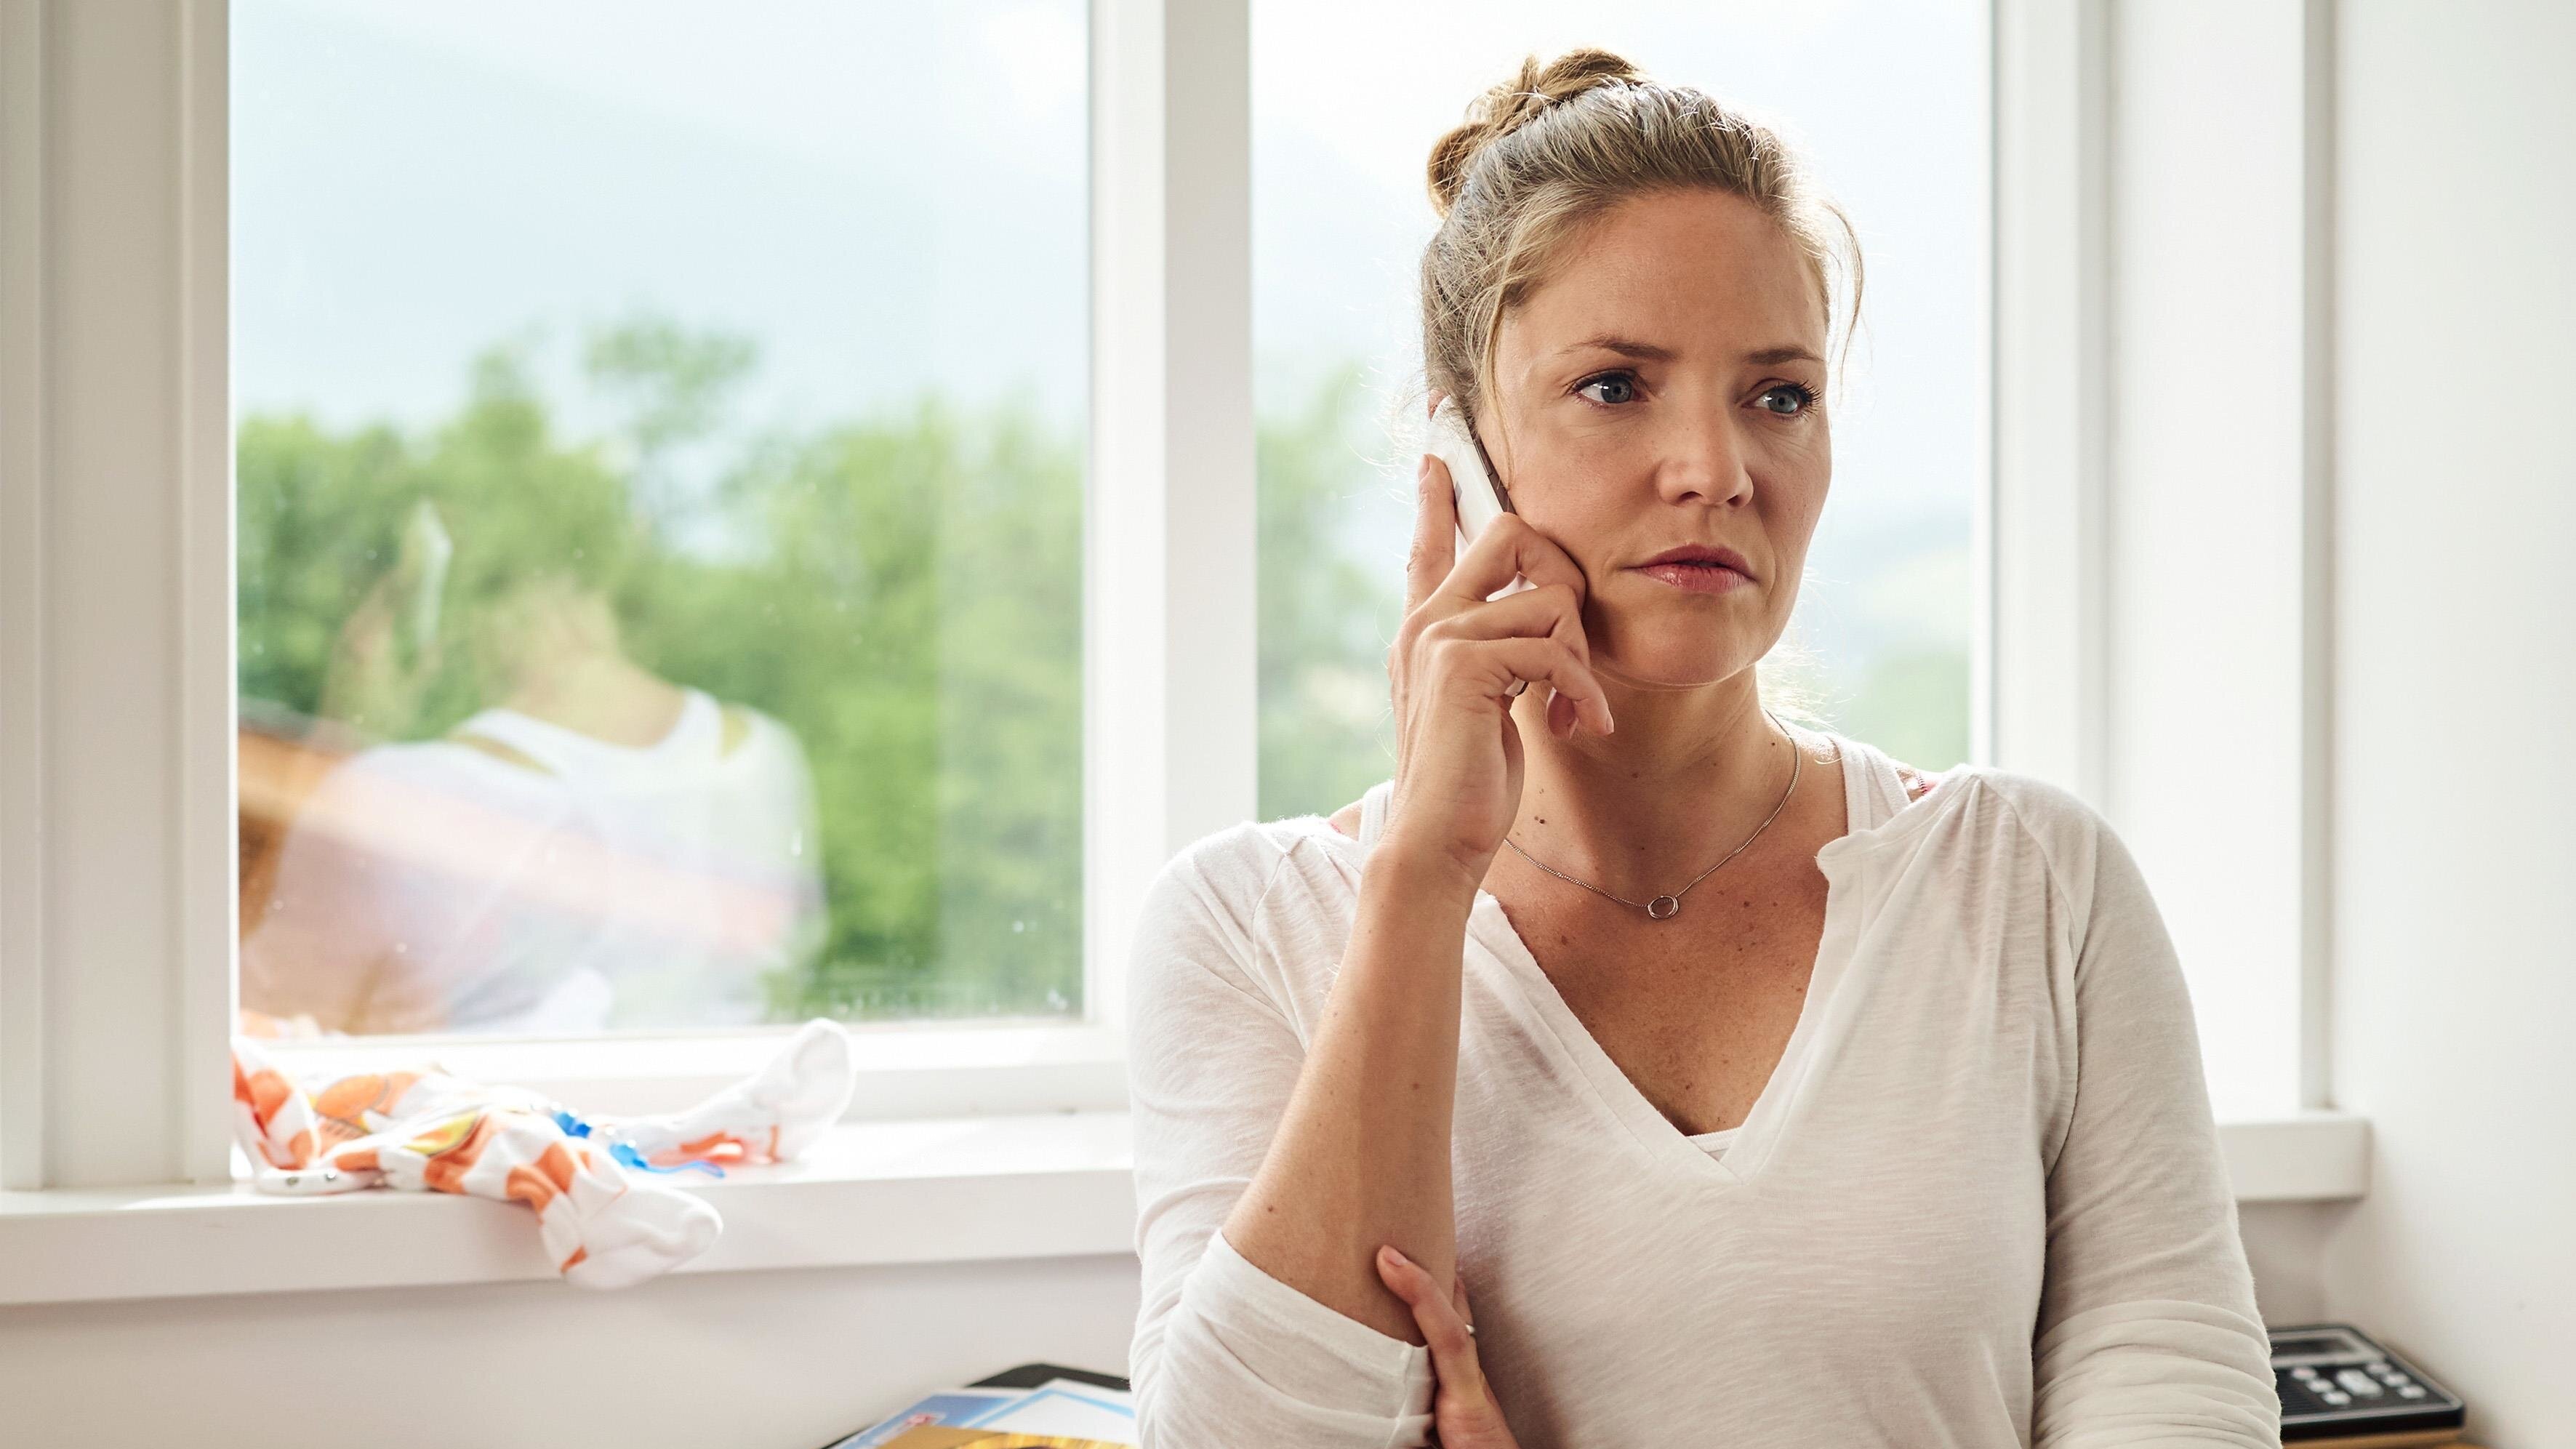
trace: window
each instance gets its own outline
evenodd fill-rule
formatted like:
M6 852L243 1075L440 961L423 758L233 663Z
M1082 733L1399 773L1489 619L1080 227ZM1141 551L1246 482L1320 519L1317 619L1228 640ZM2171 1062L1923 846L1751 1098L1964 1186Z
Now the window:
M827 1014L851 1019L1073 1017L1083 1012L1082 520L1089 378L1088 19L1082 0L976 0L923 8L785 2L718 11L681 3L443 4L236 0L230 66L238 559L241 1007L258 1031L556 1036L723 1028Z
M1213 5L960 3L923 15L782 0L714 22L673 5L415 6L275 0L136 11L0 0L0 614L0 1187L46 1189L225 1178L238 898L278 891L276 852L332 759L441 740L484 706L468 688L476 509L627 509L615 604L630 664L732 706L779 722L812 781L814 871L752 872L752 900L821 903L821 936L772 938L752 996L685 1004L616 992L592 1040L486 1021L443 1059L613 1110L655 1110L739 1074L763 1045L739 1025L811 1004L855 1018L943 1018L961 1029L871 1032L860 1111L918 1117L1116 1107L1125 920L1173 848L1249 815L1335 808L1388 770L1380 664L1405 526L1402 460L1375 410L1407 367L1423 150L1521 55L1586 39L1788 118L1859 223L1871 272L1858 384L1839 414L1837 482L1797 619L1836 723L1928 768L1960 756L1958 710L1902 703L1902 677L1955 693L1969 589L1949 585L1974 490L1989 331L1996 372L1980 717L1990 757L2105 798L2115 775L2174 820L2212 801L2265 800L2227 854L2176 828L2159 859L2218 875L2266 853L2310 872L2327 792L2307 789L2309 699L2261 650L2301 633L2278 569L2203 606L2250 611L2228 695L2280 743L2215 784L2190 730L2108 729L2117 671L2199 656L2208 634L2106 567L2159 475L2114 464L2111 383L2188 377L2113 345L2144 316L2184 347L2233 251L2180 271L2109 267L2115 220L2167 221L2224 154L2276 260L2322 226L2256 149L2204 143L2292 117L2298 65L2247 50L2266 82L2211 110L2199 33L2183 26L2151 72L2086 7L1998 6L1942 0L1853 7L1639 7L1585 19L1520 8L1249 11ZM2216 903L2195 929L2159 875L2203 1012L2256 1024L2212 1042L2213 1079L2271 1080L2298 1053L2302 1105L2324 1106L2323 942L2282 891ZM370 599L394 663L442 647L416 698L361 670L323 698L335 648ZM2206 982L2287 969L2303 950L2298 1042ZM778 510L871 507L914 551L838 552L853 534L780 522ZM1987 60L1994 74L1993 303L1982 258ZM819 656L804 699L761 692L772 654ZM2233 421L2240 455L2311 420L2277 409ZM2221 1116L2280 1109L2270 1090L2221 1096ZM904 566L922 583L890 610L873 590ZM645 912L704 911L705 881ZM1245 64L1258 71L1247 177ZM522 771L503 739L463 747ZM461 456L520 471L439 472ZM348 1057L411 1052L368 1037ZM2125 256L2164 257L2136 227Z
M1763 666L1766 682L1792 686L1824 722L1926 769L1944 769L1970 756L1971 533L1982 476L1988 93L1985 7L1964 0L1858 7L1661 4L1601 11L1522 3L1396 7L1261 0L1253 5L1256 385L1260 464L1261 808L1264 818L1334 810L1392 772L1394 739L1382 656L1402 613L1402 568L1412 523L1412 420L1398 406L1421 376L1416 266L1437 221L1423 183L1429 147L1485 88L1509 77L1528 52L1547 58L1580 43L1612 48L1658 79L1691 85L1764 114L1804 150L1858 226L1867 271L1861 330L1834 423L1835 476L1788 636Z

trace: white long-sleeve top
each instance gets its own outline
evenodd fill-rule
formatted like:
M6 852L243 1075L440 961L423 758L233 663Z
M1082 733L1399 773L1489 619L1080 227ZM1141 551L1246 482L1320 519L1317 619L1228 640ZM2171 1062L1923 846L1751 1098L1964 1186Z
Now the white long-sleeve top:
M1840 735L1849 829L1815 856L1830 886L1814 975L1783 1060L1739 1129L1695 1141L1637 1090L1561 999L1493 896L1479 891L1466 927L1453 1157L1460 1268L1471 1289L1481 1361L1523 1449L1660 1444L1994 1446L2278 1445L2279 1410L2177 957L2133 857L2098 814L2067 790L2008 771L1966 765L1914 800L1883 751ZM1267 1155L1352 932L1364 861L1384 819L1391 781L1368 792L1356 841L1319 816L1238 825L1194 842L1153 883L1134 943L1129 1018L1142 1300L1130 1356L1144 1449L1387 1449L1429 1442L1431 1354L1321 1304L1245 1260L1219 1228Z

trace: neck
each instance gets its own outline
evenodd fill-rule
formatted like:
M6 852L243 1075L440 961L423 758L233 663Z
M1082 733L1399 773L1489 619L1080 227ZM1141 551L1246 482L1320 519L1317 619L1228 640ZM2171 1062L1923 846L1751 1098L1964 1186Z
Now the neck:
M528 671L504 703L511 710L617 745L640 749L663 741L677 723L686 698L682 691L612 652L557 656L545 668Z
M1606 738L1584 731L1568 742L1547 731L1543 685L1527 689L1513 708L1524 749L1524 781L1512 837L1540 861L1622 897L1640 901L1678 889L1747 840L1783 803L1799 747L1760 707L1754 672L1750 668L1714 685L1674 689L1642 689L1605 681L1618 729ZM1801 796L1818 781L1818 772L1809 768L1798 779ZM1765 840L1787 823L1795 805L1782 811ZM1738 863L1763 850L1757 842Z

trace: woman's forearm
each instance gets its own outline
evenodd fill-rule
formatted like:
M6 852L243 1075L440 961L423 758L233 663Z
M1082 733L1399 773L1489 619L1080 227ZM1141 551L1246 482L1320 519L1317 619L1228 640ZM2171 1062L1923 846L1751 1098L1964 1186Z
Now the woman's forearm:
M1353 932L1295 1088L1263 1163L1223 1226L1225 1237L1246 1260L1300 1292L1390 1336L1424 1342L1411 1308L1386 1287L1375 1264L1378 1246L1391 1243L1444 1284L1454 1275L1456 1250L1451 1154L1460 1021L1463 942L1476 884L1380 847L1364 876Z

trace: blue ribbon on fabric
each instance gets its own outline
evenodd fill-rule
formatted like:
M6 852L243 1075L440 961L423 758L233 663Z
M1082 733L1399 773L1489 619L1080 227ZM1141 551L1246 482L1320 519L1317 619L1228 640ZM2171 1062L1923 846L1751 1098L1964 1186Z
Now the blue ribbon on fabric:
M611 1142L606 1144L612 1159L631 1169L658 1175L665 1175L686 1170L698 1170L720 1179L727 1175L719 1165L702 1161L692 1161L672 1166L658 1166L647 1162L638 1149L625 1142ZM561 1108L553 1112L553 1120L569 1136L577 1138L591 1138L594 1134L593 1126Z

